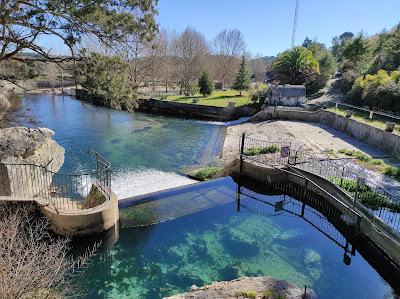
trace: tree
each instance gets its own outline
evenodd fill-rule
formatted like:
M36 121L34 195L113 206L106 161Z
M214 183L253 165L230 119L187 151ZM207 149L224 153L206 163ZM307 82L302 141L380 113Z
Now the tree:
M173 53L176 60L176 66L175 73L177 74L180 86L180 94L192 84L194 83L199 76L201 71L203 61L205 56L208 52L208 45L203 35L191 28L187 28L184 32L177 37L173 42Z
M216 74L216 78L223 84L229 83L233 81L239 62L239 58L244 53L246 46L243 35L238 29L223 29L215 38L213 42L214 53L217 57Z
M316 80L320 73L319 64L317 60L313 55L311 51L304 47L296 47L279 54L277 59L273 65L273 70L282 84L303 84L307 85Z
M240 91L240 95L242 95L242 91L245 90L249 89L251 81L250 78L250 73L247 64L245 56L243 54L242 58L237 76L233 85L233 89Z
M64 43L71 53L69 59L75 59L77 54L74 48L84 35L91 34L106 44L110 45L114 42L133 32L140 32L144 34L151 33L157 28L154 18L156 13L155 6L158 1L150 0L135 1L129 0L119 0L115 1L105 0L95 0L91 1L81 0L41 0L31 1L9 0L0 2L0 61L8 59L18 59L17 54L23 50L28 49L40 55L44 59L58 62L68 58L56 56L43 46L39 41L41 37L51 35Z
M250 70L251 68L252 76L256 82L260 82L264 81L266 77L266 74L268 66L266 59L259 54L253 58L249 60Z
M367 44L368 42L362 33L359 33L356 37L346 44L342 52L342 69L357 68L361 69L364 65L368 54L369 53L369 49Z
M302 45L307 45L306 48L311 51L314 56L318 62L319 66L319 74L317 78L311 82L308 86L308 91L312 93L317 91L325 87L327 83L333 76L335 72L336 68L336 62L334 57L331 51L329 51L323 43L320 43L316 40L312 41L306 38Z
M200 93L204 96L211 95L214 89L214 85L212 81L210 79L207 71L203 71L203 72L198 82L199 88Z
M85 60L82 64L82 74L83 78L81 84L87 93L85 96L94 104L105 106L116 109L131 111L135 109L137 105L135 100L136 98L136 87L129 84L129 68L127 63L120 58L115 56L103 56L93 52L92 54L85 56Z
M91 258L99 247L97 243L92 250L88 250L86 254L75 259L69 258L69 239L55 237L49 232L50 223L46 218L38 218L32 205L20 203L14 205L1 202L0 207L0 267L1 271L0 288L0 298L48 298L79 297L79 288L76 283L82 278L83 269L89 264Z

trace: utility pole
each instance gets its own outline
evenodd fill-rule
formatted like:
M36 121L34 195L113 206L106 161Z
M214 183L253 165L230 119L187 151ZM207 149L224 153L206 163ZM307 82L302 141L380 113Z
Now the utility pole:
M296 0L295 12L293 24L292 39L291 44L291 48L293 48L295 44L296 36L297 26L298 20L299 8L300 4L300 0Z

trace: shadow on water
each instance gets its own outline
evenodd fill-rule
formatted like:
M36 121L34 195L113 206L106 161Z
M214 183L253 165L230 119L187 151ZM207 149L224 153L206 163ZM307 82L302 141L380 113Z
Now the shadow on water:
M96 298L119 296L134 296L146 298L157 298L186 291L193 284L200 286L214 281L229 280L242 276L256 276L267 275L280 279L286 279L300 287L307 285L315 289L321 298L327 298L334 294L338 298L370 297L379 298L400 290L396 280L400 272L398 268L367 240L355 237L353 230L344 224L339 215L332 210L323 199L314 194L304 197L304 192L292 186L279 189L268 186L261 186L242 178L239 186L230 177L175 189L120 202L121 221L118 242L105 243L93 266L88 269L85 285L88 289L87 297ZM77 241L83 249L94 240ZM384 282L382 278L391 285L392 289ZM94 289L93 284L100 286Z

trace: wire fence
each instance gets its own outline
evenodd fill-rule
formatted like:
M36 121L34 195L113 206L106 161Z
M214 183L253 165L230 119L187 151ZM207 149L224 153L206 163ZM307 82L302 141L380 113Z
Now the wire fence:
M372 181L364 177L357 173L348 166L345 160L341 159L314 159L310 158L302 161L296 161L295 167L320 176L328 180L333 183L353 198L353 200L358 202L367 208L375 216L381 219L383 222L399 232L400 230L400 198L376 184Z
M0 164L0 195L3 199L28 200L35 200L59 210L70 211L91 208L100 205L111 198L111 168L109 162L93 151L92 153L94 157L97 169L84 173L69 174L52 172L47 166L23 163L6 163Z
M242 171L243 161L247 160L254 164L258 163L270 167L275 167L281 169L286 166L293 166L298 169L306 171L324 178L331 182L352 198L354 202L358 202L364 206L370 214L374 216L393 229L398 233L400 232L400 198L372 181L362 176L347 165L346 159L335 159L327 155L320 155L321 157L301 153L301 151L292 149L292 143L283 141L276 142L259 140L249 137L243 134L240 141L240 172ZM333 196L331 195L326 192L328 196Z
M255 138L249 137L248 138L244 133L240 142L240 154L245 157L256 157L257 161L262 163L266 163L276 165L284 164L288 163L290 155L290 151L292 143L289 141L266 141Z
M343 116L347 116L351 118L356 120L381 129L391 131L395 134L400 135L400 116L394 115L380 111L372 110L367 107L361 107L343 103L335 102L330 102L328 105L328 110L329 110Z

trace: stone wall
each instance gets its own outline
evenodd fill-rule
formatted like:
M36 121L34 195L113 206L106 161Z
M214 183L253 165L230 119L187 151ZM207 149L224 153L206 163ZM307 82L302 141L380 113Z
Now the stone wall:
M0 130L0 196L8 196L16 198L33 198L44 192L48 192L51 183L52 173L56 172L60 169L64 162L64 150L57 142L52 139L54 132L46 128L30 129L22 127L14 127ZM44 171L39 167L30 165L37 165L45 167L48 171Z
M290 109L282 108L269 107L256 114L249 120L252 122L256 122L274 119L290 120L321 123L348 134L353 137L370 145L390 153L400 159L400 136L394 134L358 121L353 119L344 117L332 112L324 110L313 111L309 111L302 109Z
M227 121L237 119L241 117L251 116L255 114L256 110L248 105L236 107L217 107L201 105L158 100L152 99L139 99L139 111L148 112L158 114L165 114L190 118L210 120L214 120Z

